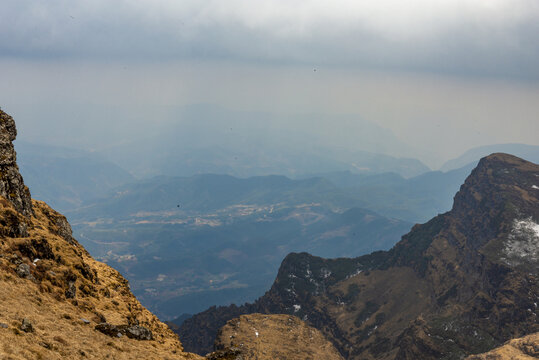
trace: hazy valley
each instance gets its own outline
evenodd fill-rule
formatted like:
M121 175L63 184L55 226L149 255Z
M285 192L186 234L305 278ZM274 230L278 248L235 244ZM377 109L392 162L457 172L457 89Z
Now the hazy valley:
M186 313L193 314L213 305L242 304L260 297L273 282L282 259L290 252L303 252L326 257L352 257L390 248L416 223L421 223L450 209L454 196L475 163L446 172L430 171L408 179L397 174L372 171L357 173L342 171L307 175L295 180L280 176L261 176L241 179L228 175L196 175L189 177L160 176L137 181L115 164L95 154L23 143L19 157L21 170L36 197L46 199L68 216L76 237L94 256L121 271L130 281L133 290L142 303L164 319L172 319ZM523 152L539 158L537 147L512 146L514 150Z
M76 235L96 257L114 266L130 279L131 288L119 274L92 259L73 238L67 220L43 203L32 201L19 173L11 141L16 135L12 118L2 112L4 165L1 186L4 195L2 240L6 287L13 288L14 275L39 285L44 297L38 297L37 306L45 300L53 311L23 319L19 330L12 305L5 308L15 335L30 333L30 353L43 354L31 339L42 339L38 345L59 356L73 356L57 345L67 343L61 335L50 339L46 325L63 310L66 321L85 315L71 325L74 329L95 322L95 332L88 333L95 343L103 341L103 336L132 338L133 344L106 344L124 353L146 348L136 342L160 339L159 353L168 352L179 358L197 358L195 354L186 353L168 329L136 301L130 289L159 316L171 318L183 314L171 326L180 336L187 350L215 359L267 357L268 352L277 356L364 359L460 359L467 355L489 351L508 339L536 332L537 268L537 165L507 154L494 154L462 168L445 172L430 172L407 179L394 173L366 174L335 172L295 180L282 176L261 176L242 179L228 175L162 176L136 181L106 160L75 154L75 161L62 163L76 178L44 173L51 181L40 183L45 195L71 188L74 201L63 201L77 230ZM452 208L421 225L379 214L403 213L412 218L428 215L429 209L442 213L446 198L463 177L467 178L455 196ZM46 164L61 163L67 154L63 148L51 153ZM496 352L529 351L519 345L530 340L515 340L513 349L501 348ZM89 160L96 178L75 170ZM88 342L79 344L79 354L97 353ZM112 179L104 189L94 187L110 172ZM22 354L21 349L4 346L4 352ZM358 206L380 204L376 212ZM124 289L113 295L107 288ZM209 308L189 318L184 313L192 313ZM95 193L96 198L77 205ZM36 333L31 322L41 324ZM19 290L33 292L33 285ZM122 177L128 182L115 187ZM236 303L225 308L213 305ZM87 179L78 184L76 175ZM24 308L36 307L25 303Z
M539 2L532 0L463 1L433 0L325 1L239 0L35 1L3 0L0 22L0 360L116 360L539 360L539 41Z

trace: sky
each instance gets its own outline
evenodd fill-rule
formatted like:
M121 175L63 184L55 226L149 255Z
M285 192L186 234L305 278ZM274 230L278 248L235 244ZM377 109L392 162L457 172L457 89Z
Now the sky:
M407 153L393 155L415 156L433 168L475 146L499 143L539 144L539 2L535 0L427 0L330 1L154 0L85 1L68 0L3 0L0 16L0 106L16 118L21 138L31 141L95 149L151 133L166 123L179 121L171 110L195 104L213 104L237 111L270 112L292 118L291 114L323 114L328 118L338 115L352 115L390 130L412 149ZM330 127L344 126L336 121L303 125L318 128L322 134Z

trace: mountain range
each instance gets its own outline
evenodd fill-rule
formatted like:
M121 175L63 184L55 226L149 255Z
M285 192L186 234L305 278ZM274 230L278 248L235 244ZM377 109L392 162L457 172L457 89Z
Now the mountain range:
M214 307L185 321L179 331L188 347L202 351L216 338L213 351L204 358L214 360L236 359L313 358L342 359L460 359L472 354L468 360L537 357L537 317L539 262L539 206L538 165L507 154L493 154L482 159L458 191L451 210L439 215L422 225L418 224L391 249L357 257L326 259L306 253L291 253L285 257L270 291L253 303L240 306ZM203 359L196 354L186 353L177 337L132 295L128 282L116 270L95 260L74 238L66 218L41 201L32 200L18 168L13 143L17 134L13 118L0 110L0 287L6 291L0 292L0 356L9 359L111 358L184 359ZM330 223L356 222L359 230L376 220L388 220L364 209L351 209L328 217ZM315 204L299 204L291 211L308 223L310 219L302 209L312 210ZM239 216L250 216L251 212L242 208Z
M475 167L479 159L490 154L498 152L509 153L535 163L539 163L539 146L535 145L517 144L497 144L482 146L470 149L460 156L444 163L440 169L442 171L447 171L455 169L471 164Z
M18 164L27 183L38 197L52 206L63 211L74 209L91 200L103 197L112 189L135 180L133 176L117 165L94 153L76 149L47 145L40 145L23 142L17 142Z
M539 331L537 320L539 239L539 166L507 154L493 154L481 160L456 195L452 209L421 225L417 225L390 250L377 252L355 258L325 259L305 253L292 253L283 260L276 279L268 292L253 303L240 306L213 307L184 321L178 332L188 350L204 353L210 346L217 331L229 319L248 313L277 313L294 314L321 331L337 348L346 359L458 359L467 355L487 351L511 338Z

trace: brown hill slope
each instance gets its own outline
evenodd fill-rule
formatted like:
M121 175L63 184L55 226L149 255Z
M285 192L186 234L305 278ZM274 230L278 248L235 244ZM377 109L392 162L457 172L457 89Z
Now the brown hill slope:
M481 160L455 197L453 209L422 225L417 225L389 252L379 252L353 259L324 259L305 254L290 254L283 262L272 288L253 304L209 309L185 321L179 332L186 347L189 351L204 352L210 347L217 330L228 320L241 314L257 312L295 314L323 332L347 359L459 359L466 355L487 351L512 338L539 331L537 320L539 239L539 166L507 154L494 154Z
M104 264L96 261L71 237L71 229L66 219L42 202L30 200L30 193L18 171L15 152L12 143L16 135L15 125L12 118L0 110L0 359L75 359L84 358L103 359L107 358L122 359L190 359L201 358L193 354L184 353L180 342L175 334L140 304L130 291L128 283L118 272Z
M539 333L535 333L521 338L511 340L502 346L483 354L470 356L466 360L524 360L539 359Z
M223 360L232 358L236 359L240 358L244 360L275 360L279 359L294 360L320 359L331 360L344 360L331 343L317 330L307 325L297 317L289 315L277 315L251 314L242 316L229 321L219 332L215 344L216 351L207 357L211 360Z

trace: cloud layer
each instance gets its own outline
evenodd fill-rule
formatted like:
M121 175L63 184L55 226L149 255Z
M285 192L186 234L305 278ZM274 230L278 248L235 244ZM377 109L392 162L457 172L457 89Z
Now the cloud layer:
M0 18L0 50L3 57L28 58L92 58L97 60L126 59L137 61L171 61L189 59L217 59L274 64L289 63L348 66L484 75L538 79L539 41L539 3L535 0L423 0L405 1L393 0L365 1L274 0L258 1L236 0L164 0L160 1L140 0L123 1L85 0L78 1L60 0L37 1L23 0L5 0Z

